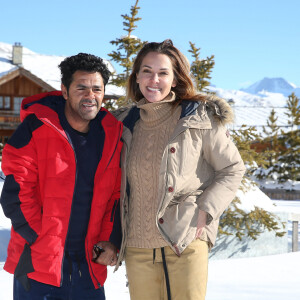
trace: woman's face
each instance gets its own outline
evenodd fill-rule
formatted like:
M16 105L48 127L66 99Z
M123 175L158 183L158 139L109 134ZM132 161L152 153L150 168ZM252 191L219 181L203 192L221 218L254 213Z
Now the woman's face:
M141 92L148 102L158 102L164 99L171 91L171 87L175 87L176 83L174 77L173 69L171 61L167 55L154 52L149 52L144 58L141 65L139 72L137 73L137 77L136 81L139 85L140 90Z

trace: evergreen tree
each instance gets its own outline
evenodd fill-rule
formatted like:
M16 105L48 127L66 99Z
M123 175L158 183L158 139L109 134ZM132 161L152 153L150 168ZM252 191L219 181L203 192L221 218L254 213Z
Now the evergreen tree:
M279 175L279 182L285 182L288 180L296 181L300 181L300 134L299 130L300 122L300 105L299 100L293 92L287 99L287 110L286 114L289 118L288 123L290 127L291 131L286 133L282 132L281 140L285 143L281 154L278 159L278 167L276 170Z
M237 238L241 239L245 236L255 240L264 230L274 231L277 236L282 236L286 233L280 230L284 225L276 215L257 207L252 212L246 212L239 208L240 200L236 197L228 208L224 213L220 221L219 230L219 235L232 235L234 233ZM253 146L253 140L261 142L261 136L259 135L254 127L249 127L243 126L238 130L233 130L232 138L236 145L247 168L247 170L241 185L240 188L244 193L256 184L250 179L259 166L265 167L267 163L265 154L256 152ZM191 50L188 51L192 53L194 60L191 65L191 70L196 82L196 86L199 91L205 91L210 84L207 79L211 79L210 74L214 66L214 56L209 57L205 60L200 60L200 48L196 48L194 44L190 42Z
M288 96L287 103L288 112L284 113L288 116L289 119L288 124L291 126L292 130L297 130L300 124L300 104L298 96L297 98L294 92L289 96Z
M200 48L196 48L195 44L191 42L189 42L191 49L187 51L189 51L194 59L191 64L191 72L195 80L195 84L198 91L207 91L207 88L210 84L209 79L211 79L210 75L215 64L214 58L214 54L210 56L205 59L200 59Z
M255 172L255 176L259 179L264 179L268 178L272 179L276 179L277 177L275 170L277 167L278 161L278 157L282 148L282 144L279 139L280 129L277 123L278 118L274 109L272 109L267 121L267 126L263 126L263 132L266 136L262 142L263 147L260 152L266 157L266 161L265 168L261 167Z
M246 172L245 177L250 179L253 174L256 170L258 166L266 167L266 157L262 153L258 153L253 146L253 140L259 143L263 142L260 134L258 134L256 128L253 126L247 127L246 125L242 125L240 129L236 130L232 130L232 137L235 144L239 150L241 156L245 164L247 164L247 168Z
M123 68L123 72L118 74L119 75L114 74L112 79L111 84L121 87L126 87L126 82L130 74L133 64L134 59L137 52L141 49L145 42L143 42L137 37L132 35L132 33L137 26L136 24L141 18L137 17L138 11L140 8L138 5L139 0L136 0L135 5L131 7L131 11L130 15L121 15L125 21L123 22L124 28L123 28L127 33L127 34L110 42L113 45L117 45L117 50L109 54L112 60L118 64ZM124 97L122 97L117 101L116 105L120 106L124 105Z
M241 240L244 236L256 240L259 235L266 230L270 231L274 231L276 236L282 236L286 233L280 229L285 226L284 225L275 214L269 212L261 208L257 207L253 210L249 212L246 212L239 207L240 199L236 197L222 216L219 227L219 235L232 235L234 233L237 238ZM252 174L256 171L258 165L265 166L266 162L265 156L255 151L252 146L252 140L261 141L261 138L254 127L247 127L244 125L238 130L233 130L232 138L236 145L247 168L247 170L241 185L240 189L244 192L252 188L255 183L251 179Z

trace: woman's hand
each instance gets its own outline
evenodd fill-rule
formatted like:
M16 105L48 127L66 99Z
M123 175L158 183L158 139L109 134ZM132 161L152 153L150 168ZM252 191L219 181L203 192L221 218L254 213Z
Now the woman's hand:
M206 227L207 219L207 213L205 211L199 210L198 219L197 225L196 238L200 238L203 232L205 225Z

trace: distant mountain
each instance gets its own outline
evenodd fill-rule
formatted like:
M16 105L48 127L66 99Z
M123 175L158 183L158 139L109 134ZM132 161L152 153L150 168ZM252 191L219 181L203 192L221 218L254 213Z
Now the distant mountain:
M285 79L281 78L268 78L266 77L261 80L253 84L247 88L240 89L240 90L251 94L258 95L259 95L265 92L278 93L285 95L283 96L288 96L293 92L298 96L300 96L300 88L296 87L295 85L288 82Z

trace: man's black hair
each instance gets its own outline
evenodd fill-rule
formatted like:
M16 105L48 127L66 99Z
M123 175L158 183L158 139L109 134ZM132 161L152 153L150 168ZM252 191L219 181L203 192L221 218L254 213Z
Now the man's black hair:
M79 53L79 54L65 58L59 65L61 72L61 81L68 91L73 79L73 75L76 71L95 72L99 72L103 79L104 87L108 81L111 74L106 65L101 58L94 55L83 53Z

